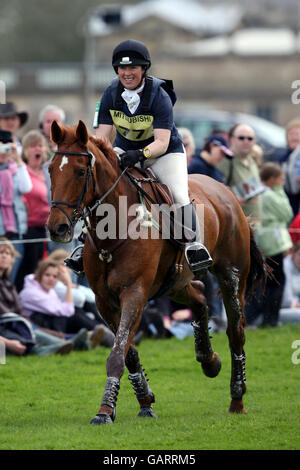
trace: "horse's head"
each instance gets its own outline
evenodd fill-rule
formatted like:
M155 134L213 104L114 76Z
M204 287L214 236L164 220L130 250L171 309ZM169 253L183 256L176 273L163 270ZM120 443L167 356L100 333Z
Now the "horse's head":
M51 138L58 145L58 149L55 153L49 166L49 170L51 181L51 192L52 196L51 209L47 224L50 234L52 240L59 242L66 243L72 240L73 236L74 227L81 214L84 207L90 204L94 197L95 187L95 179L94 172L95 158L94 154L96 147L91 141L85 124L80 120L77 127L61 126L54 120L51 129Z

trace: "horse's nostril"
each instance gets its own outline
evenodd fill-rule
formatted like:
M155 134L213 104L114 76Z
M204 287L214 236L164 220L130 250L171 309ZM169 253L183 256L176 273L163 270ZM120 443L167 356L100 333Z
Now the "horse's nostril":
M55 231L58 236L63 236L67 233L69 228L67 224L60 224L55 227Z

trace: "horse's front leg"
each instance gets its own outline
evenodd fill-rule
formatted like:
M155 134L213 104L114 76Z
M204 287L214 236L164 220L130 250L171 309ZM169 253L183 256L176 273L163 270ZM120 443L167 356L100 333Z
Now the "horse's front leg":
M116 332L114 344L111 352L107 360L106 366L107 372L107 380L104 393L99 411L95 418L91 421L91 424L110 424L114 422L116 414L116 406L117 398L120 386L120 381L125 369L125 360L131 343L137 330L146 301L146 297L143 290L138 286L134 285L123 290L120 296L121 315L119 325Z

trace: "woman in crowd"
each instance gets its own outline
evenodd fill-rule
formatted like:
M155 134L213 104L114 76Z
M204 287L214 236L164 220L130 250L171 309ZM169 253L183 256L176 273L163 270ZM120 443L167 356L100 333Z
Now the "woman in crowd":
M18 136L18 132L20 128L24 126L27 122L29 117L28 113L25 111L18 111L16 103L11 102L7 102L0 105L0 129L6 131L10 132L12 135L13 142L16 146L19 156L22 152L22 144L20 139Z
M98 311L96 307L95 300L95 295L91 288L84 286L80 284L75 284L73 281L72 286L72 291L73 299L75 306L86 311L95 312L98 316ZM64 259L69 256L69 252L67 250L60 248L52 251L48 257L48 259L51 259L61 266L65 266ZM55 290L62 301L65 296L66 291L66 287L64 283L58 280L55 286Z
M103 326L101 328L104 333L101 345L109 347L113 346L114 340L114 335L105 325L98 311L95 301L95 295L91 288L83 285L72 282L72 294L75 307L75 311L77 315L85 315L94 322L93 326L95 327L100 324ZM69 268L65 267L64 263L64 259L69 256L69 252L63 249L56 249L48 257L49 260L54 260L57 264L70 272ZM62 300L64 300L67 287L61 280L58 280L54 288L58 296Z
M46 333L32 325L25 317L15 286L9 281L8 277L12 268L15 259L18 253L10 242L6 239L2 237L0 240L0 339L4 344L8 351L14 354L21 355L31 353L43 356L53 353L67 354L72 350L74 345L72 341L67 341Z
M104 344L106 331L104 325L100 325L97 321L88 317L84 312L76 311L73 300L72 287L73 286L69 271L65 266L60 266L50 258L40 262L34 274L27 275L25 279L24 287L20 293L20 298L24 311L30 318L32 322L41 327L60 332L71 334L77 334L83 327L89 331L88 339L93 347L99 344ZM60 299L55 290L55 285L59 279L66 287L65 295L63 300Z
M293 248L293 250L291 254L285 258L284 263L284 270L286 279L284 291L283 295L282 306L285 309L296 310L300 323L300 241Z
M0 231L0 236L4 236L9 239L18 241L22 239L27 230L27 213L25 205L21 196L28 193L32 190L32 183L25 164L18 152L16 144L12 142L13 138L11 137L6 140L9 141L4 148L0 140ZM23 250L23 243L17 243L16 248L19 252L21 256L17 260L10 275L10 279L13 283L22 260Z
M22 141L23 148L22 157L27 164L27 168L32 184L32 190L22 197L26 205L28 216L27 222L28 226L27 231L23 238L27 240L42 239L46 238L46 230L45 226L49 213L48 193L43 166L47 157L47 143L40 131L32 130L25 135ZM43 259L44 243L42 242L30 242L24 244L24 255L21 267L20 267L16 281L18 291L22 290L24 277L28 274L34 272L40 259Z

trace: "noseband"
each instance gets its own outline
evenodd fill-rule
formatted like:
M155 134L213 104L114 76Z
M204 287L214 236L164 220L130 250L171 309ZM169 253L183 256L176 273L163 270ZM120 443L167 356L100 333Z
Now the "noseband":
M65 151L57 150L54 155L57 154L63 155L78 156L83 156L88 157L88 164L86 176L83 188L76 203L70 203L65 201L57 200L56 201L52 200L50 204L51 208L56 208L60 210L67 218L69 222L71 228L73 228L77 222L83 215L83 210L81 206L84 199L87 193L90 183L91 178L92 176L93 188L94 193L95 191L95 177L92 169L95 162L95 157L88 149L87 152L79 152ZM70 217L66 210L62 206L74 208L73 215L74 216Z

